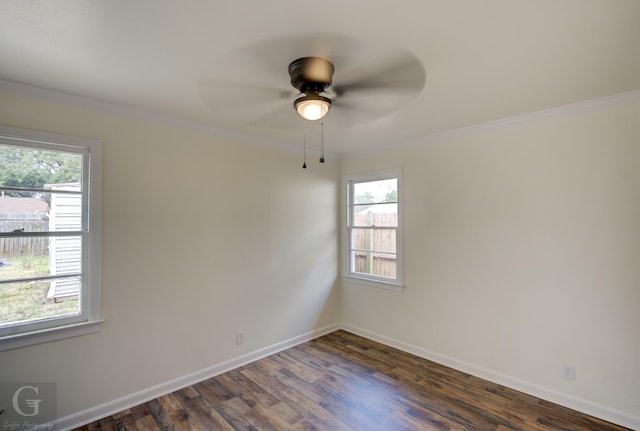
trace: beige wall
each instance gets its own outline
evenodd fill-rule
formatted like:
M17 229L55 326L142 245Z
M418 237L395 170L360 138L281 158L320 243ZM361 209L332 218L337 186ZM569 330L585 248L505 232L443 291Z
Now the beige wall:
M341 291L341 314L345 323L392 339L554 392L590 402L640 419L640 190L640 101L631 102L558 115L503 127L483 129L429 143L342 159L341 174L401 166L404 178L405 264L406 291L401 293L343 283ZM560 378L563 364L575 364L576 381Z
M103 332L0 353L0 381L50 381L58 383L59 415L65 416L132 393L339 321L339 297L335 289L337 270L337 161L321 166L312 162L306 171L301 170L302 155L295 152L220 139L212 135L114 114L0 93L0 123L4 125L100 139L103 143L102 314L105 320ZM235 332L245 330L245 345L235 346Z

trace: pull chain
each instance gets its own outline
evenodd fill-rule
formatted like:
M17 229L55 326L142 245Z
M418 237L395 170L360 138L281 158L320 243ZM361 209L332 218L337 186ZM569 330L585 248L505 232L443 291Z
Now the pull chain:
M303 150L303 164L302 168L305 169L307 168L306 163L306 120L304 120L304 131Z
M321 156L319 161L320 163L324 163L325 162L324 155L324 123L322 120L321 125L321 150L322 148Z

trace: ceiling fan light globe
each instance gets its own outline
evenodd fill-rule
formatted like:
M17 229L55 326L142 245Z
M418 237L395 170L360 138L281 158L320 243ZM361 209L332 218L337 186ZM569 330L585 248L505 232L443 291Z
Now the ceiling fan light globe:
M329 111L331 104L330 99L314 94L304 96L298 99L294 102L294 106L299 115L305 119L310 121L314 121L323 118Z
M329 109L328 103L321 101L305 101L298 104L297 110L300 115L304 118L312 121L317 120L325 116Z

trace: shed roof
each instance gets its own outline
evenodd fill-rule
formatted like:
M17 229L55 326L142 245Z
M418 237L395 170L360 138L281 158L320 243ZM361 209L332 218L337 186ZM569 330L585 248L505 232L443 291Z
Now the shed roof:
M19 197L0 196L0 214L46 214L49 209L49 204L45 201L39 198Z

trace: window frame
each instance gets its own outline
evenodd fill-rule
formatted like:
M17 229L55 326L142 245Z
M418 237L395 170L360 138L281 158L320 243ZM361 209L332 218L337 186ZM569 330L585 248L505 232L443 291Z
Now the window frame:
M101 188L102 170L101 166L102 150L102 142L98 140L8 127L0 125L0 144L39 149L64 151L83 155L82 191L83 199L83 220L80 235L82 239L82 269L81 314L76 316L57 317L18 324L0 333L0 351L76 336L99 331L103 322L100 317L101 245Z
M344 209L342 226L343 230L343 251L342 274L343 280L357 284L397 291L403 291L405 287L403 270L404 258L403 235L403 191L402 170L398 168L352 174L343 176L342 183ZM397 183L397 212L398 210L396 233L396 278L391 278L352 272L351 243L352 239L351 230L355 227L352 226L353 184L383 180L396 179Z

